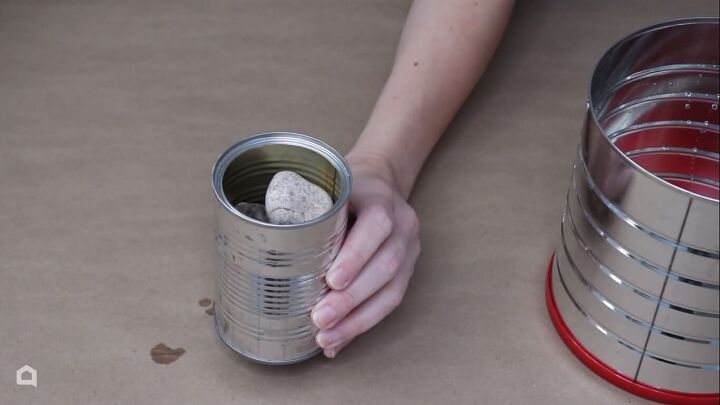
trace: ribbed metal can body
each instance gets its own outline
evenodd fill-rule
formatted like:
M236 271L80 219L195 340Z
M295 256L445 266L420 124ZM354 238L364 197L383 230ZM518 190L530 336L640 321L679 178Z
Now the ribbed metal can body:
M253 361L268 364L291 364L311 357L319 352L314 340L316 331L310 319L310 309L329 291L323 277L339 251L347 226L348 210L347 205L351 187L350 168L340 154L325 143L305 135L283 132L274 132L252 136L232 146L219 157L213 169L213 188L216 199L216 239L219 262L216 275L215 325L220 336L228 346ZM294 225L276 225L258 221L239 212L235 207L240 202L263 203L267 187L274 174L283 170L292 170L323 189L333 198L334 204L330 211L310 222Z
M615 371L640 384L680 393L709 394L720 392L720 330L719 159L720 150L718 18L701 18L675 21L651 27L627 37L610 49L597 65L592 79L586 120L571 178L552 275L552 291L562 318L582 346Z

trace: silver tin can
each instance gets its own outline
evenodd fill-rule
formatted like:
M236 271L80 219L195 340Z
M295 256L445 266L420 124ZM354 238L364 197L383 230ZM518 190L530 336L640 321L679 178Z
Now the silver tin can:
M563 338L595 371L624 388L656 400L689 403L702 398L718 399L720 379L720 282L719 257L720 121L718 107L720 100L719 22L717 18L697 18L670 22L648 28L627 37L610 49L599 62L593 74L585 125L573 171L560 231L561 237L549 275L548 304Z
M215 325L222 340L235 351L256 362L275 365L290 364L308 359L320 351L314 340L316 332L310 318L310 310L328 291L324 276L339 250L347 227L348 211L347 205L351 188L351 171L343 156L326 144L309 136L285 132L273 132L252 136L232 146L219 157L212 171L212 182L216 201L216 237L219 260L216 279ZM263 203L267 187L274 174L283 170L291 170L324 189L333 198L334 204L329 212L309 222L295 225L277 225L261 222L239 212L235 207L240 202Z

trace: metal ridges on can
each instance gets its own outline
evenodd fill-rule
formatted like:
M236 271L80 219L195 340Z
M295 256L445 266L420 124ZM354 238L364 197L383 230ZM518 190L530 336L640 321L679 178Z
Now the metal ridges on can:
M548 281L548 304L552 320L572 351L598 373L619 386L658 401L673 403L707 403L720 400L720 247L719 238L720 143L718 34L718 18L700 18L675 21L647 28L620 41L603 56L593 75L586 119L568 193L557 246Z

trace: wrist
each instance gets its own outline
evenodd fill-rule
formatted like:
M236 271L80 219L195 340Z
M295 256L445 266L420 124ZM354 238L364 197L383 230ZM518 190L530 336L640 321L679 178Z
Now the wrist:
M350 165L354 175L369 175L374 177L378 177L394 188L400 190L401 186L398 174L397 169L393 164L391 159L381 152L370 150L365 150L355 147L346 155L346 159Z

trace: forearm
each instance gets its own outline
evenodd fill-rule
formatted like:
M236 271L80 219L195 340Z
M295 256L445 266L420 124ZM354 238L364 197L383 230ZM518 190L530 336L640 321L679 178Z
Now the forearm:
M450 0L446 1L428 0L415 0L409 13L399 43L392 71L364 129L349 156L373 164L387 164L402 194L407 197L425 160L488 64L501 37L512 7L513 0Z

